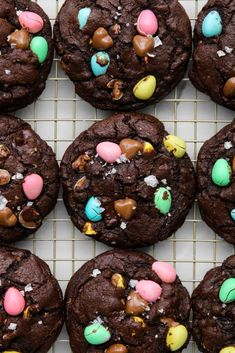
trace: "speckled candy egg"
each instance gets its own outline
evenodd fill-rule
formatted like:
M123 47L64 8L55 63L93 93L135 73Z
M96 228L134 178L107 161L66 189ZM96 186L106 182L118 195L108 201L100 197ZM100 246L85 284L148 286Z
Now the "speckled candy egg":
M97 222L101 220L102 219L101 210L101 203L97 197L92 196L88 201L85 207L85 212L86 216L90 221Z
M80 9L78 13L78 17L79 27L80 29L84 29L82 28L85 27L86 24L90 15L91 11L92 10L88 7L87 7Z
M149 280L142 280L137 283L136 288L137 292L139 293L142 298L149 302L154 302L158 299L159 299L161 295L162 289L159 284L153 281Z
M21 293L18 289L14 287L10 287L7 291L4 298L4 308L7 313L8 314L12 316L16 316L22 313L25 307L25 302L24 298Z
M27 30L29 32L34 34L39 32L42 30L44 23L42 17L34 12L24 11L19 16L19 21L22 27L23 28Z
M115 143L107 141L97 144L96 151L100 158L102 158L105 162L109 163L113 163L120 157L122 153L121 149L119 145Z
M103 51L100 51L92 56L91 61L91 68L93 73L96 77L99 76L104 75L108 69L110 63L110 59L109 54Z
M204 36L208 38L218 36L222 33L222 20L220 14L215 10L211 11L210 11L204 19L202 25L202 32Z
M158 28L158 22L157 18L153 12L152 10L146 9L147 10L143 10L140 14L137 21L137 30L140 34L145 35L153 35L157 32Z
M175 281L176 277L176 271L174 267L170 264L166 262L159 261L155 261L152 266L152 270L156 273L161 280L166 283L172 283Z
M111 337L111 335L108 329L101 324L99 323L95 323L97 324L92 324L86 327L84 331L84 336L88 343L89 343L92 345L98 345L106 343Z
M38 36L37 36L33 38L30 44L30 48L34 54L38 57L38 60L40 64L44 62L46 60L48 53L48 45L47 41L44 37Z
M212 181L217 185L223 187L229 185L231 178L232 171L231 167L226 159L222 158L219 158L215 163L212 169Z

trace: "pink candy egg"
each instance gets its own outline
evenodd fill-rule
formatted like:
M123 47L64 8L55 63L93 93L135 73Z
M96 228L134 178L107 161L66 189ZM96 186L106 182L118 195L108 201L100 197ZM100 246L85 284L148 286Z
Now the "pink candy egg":
M31 33L37 33L41 31L43 27L44 23L42 17L37 14L33 12L25 11L26 12L22 12L19 16L19 21L22 27Z
M13 287L10 287L7 291L4 298L4 308L7 313L8 314L12 316L16 316L22 313L25 307L25 300L19 290Z
M43 180L41 176L37 174L31 174L27 176L26 176L22 185L24 193L29 200L34 200L40 195L43 188Z
M137 21L137 30L140 34L145 35L153 35L157 32L158 26L158 22L157 18L153 12L154 11L148 10L143 10L140 14Z
M155 262L154 262L152 266L152 270L156 273L161 280L166 283L172 283L175 281L176 277L176 271L174 267L170 264L165 262L157 261Z
M102 142L97 145L96 150L96 151L100 158L101 158L108 163L113 163L120 157L122 153L120 148L118 144L112 142L108 142L108 141L106 142Z
M153 281L149 280L142 280L137 283L136 288L137 292L139 293L142 298L149 302L153 302L160 298L162 290L162 289L160 286L160 285Z

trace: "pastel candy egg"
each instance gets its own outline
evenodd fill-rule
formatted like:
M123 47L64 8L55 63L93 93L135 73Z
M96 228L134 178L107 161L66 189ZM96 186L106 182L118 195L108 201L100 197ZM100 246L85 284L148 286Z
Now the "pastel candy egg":
M133 93L136 98L140 100L147 100L152 97L153 94L156 88L156 78L152 75L148 75L142 79L135 85L133 89Z
M161 280L166 283L172 283L175 281L176 277L176 271L174 267L170 264L165 262L157 261L155 262L154 262L152 266L152 270L156 273Z
M100 51L92 56L91 61L91 68L93 73L96 77L105 74L109 66L110 62L110 58L108 54L109 53L103 52L105 51Z
M48 53L48 44L46 39L40 36L37 36L33 38L30 44L30 48L32 51L38 58L40 64L42 63L46 60Z
M226 347L222 349L221 349L219 353L235 353L235 346L229 346L227 347Z
M136 290L142 298L149 302L154 302L158 299L159 299L161 295L162 289L159 284L153 281L149 280L142 280L138 282L136 286Z
M86 327L84 331L84 336L87 342L91 344L92 345L98 345L106 343L111 337L111 335L108 329L103 326L102 324L98 323L94 324L92 324Z
M178 158L182 158L186 152L186 145L184 141L180 137L173 135L168 135L164 138L163 142L165 147L168 151L173 153L174 156Z
M140 14L137 21L137 30L140 34L147 35L153 35L157 32L158 26L158 22L157 18L153 12L153 11L146 9L148 10L143 10Z
M87 7L80 9L78 13L78 17L79 27L81 29L85 26L87 22L91 12L91 9Z
M188 337L188 332L185 326L183 325L179 325L174 327L169 328L166 339L166 344L168 348L172 351L176 351L180 349L186 342Z
M230 182L232 171L231 167L227 161L226 159L220 158L215 163L212 169L212 179L215 184L222 187L227 186Z
M202 32L204 36L208 38L216 36L219 36L222 32L222 20L220 14L217 12L219 11L212 10L214 11L210 11L204 19L202 23Z
M37 14L33 12L25 11L26 12L22 12L19 16L19 21L22 27L23 28L27 30L29 32L34 34L39 32L42 30L44 23L42 17Z
M220 301L224 303L229 303L235 301L235 278L227 278L229 279L225 280L220 288L219 295Z
M231 214L232 219L235 221L235 209L233 209L230 214Z
M101 203L97 197L92 196L88 201L85 207L85 213L87 218L91 221L96 222L101 220L102 219L101 212Z
M24 298L18 289L13 287L10 287L7 291L4 298L4 308L7 313L8 314L12 316L16 316L22 313L25 307L25 300Z
M100 158L101 158L108 163L113 163L120 157L122 153L121 149L119 145L115 143L106 141L107 142L102 142L97 145L96 150L96 151Z
M171 194L168 189L164 188L165 187L161 187L159 188L158 188L154 195L154 200L155 206L162 214L166 214L170 211L172 200Z
M41 176L37 174L31 174L27 176L26 176L22 185L24 193L26 196L28 200L34 200L41 194L43 187L43 180Z

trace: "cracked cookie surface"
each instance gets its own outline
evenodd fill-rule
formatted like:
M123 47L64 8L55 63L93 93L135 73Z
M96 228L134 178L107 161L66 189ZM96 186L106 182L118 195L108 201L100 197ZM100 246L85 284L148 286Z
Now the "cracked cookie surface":
M117 250L104 253L89 261L76 272L69 283L66 292L66 323L70 338L71 349L75 353L102 353L106 352L151 353L161 353L170 352L165 340L171 327L184 326L188 332L186 340L176 351L180 352L186 346L189 338L189 323L190 299L187 291L177 276L171 283L166 283L152 270L152 266L155 261L153 257L143 253ZM105 343L95 346L88 343L84 337L84 328L95 323L100 323L110 334L110 339ZM160 297L149 304L136 293L136 286L143 280L147 280L156 284L161 287ZM122 350L113 350L116 344L122 345ZM119 275L120 282L113 280ZM136 300L132 301L134 296Z
M61 172L65 203L69 214L76 227L87 235L112 246L128 248L150 245L167 238L182 225L194 199L195 191L195 177L192 163L187 154L177 157L165 147L164 142L168 135L162 123L157 119L149 115L137 113L117 113L109 118L95 123L87 130L80 134L68 148L63 157L61 164ZM106 142L111 143L106 150L117 153L120 149L119 144L123 150L131 144L132 149L118 157L115 154L113 163L106 162L96 151L106 146Z
M158 101L165 97L168 93L172 91L185 74L191 51L191 28L189 19L183 8L177 0L146 1L142 0L98 0L94 1L88 0L83 1L67 0L58 14L54 29L55 46L58 54L61 58L62 67L74 83L77 94L94 106L101 109L122 110L129 110L138 109ZM136 24L139 16L143 10L151 10L158 20L158 28L153 35L154 41L149 37L141 35L137 30ZM106 58L110 59L107 70L102 68L102 64L98 69L103 71L96 77L91 67L91 57L97 54L98 48L102 48ZM145 89L144 96L151 85L149 97L137 98L134 93L136 84L142 79L150 75L153 79ZM80 10L87 10L86 16L82 17L78 15ZM102 34L105 39L99 47ZM98 28L99 42L97 46L97 32ZM154 88L154 79L157 86ZM79 23L78 17L83 22Z
M210 96L214 101L230 109L235 110L235 58L234 35L235 7L235 0L227 0L223 1L217 0L209 0L205 6L199 14L194 31L194 50L193 55L192 68L189 73L189 77L196 88ZM210 25L211 29L215 24L215 20L219 18L222 25L222 33L220 28L216 33L211 33L212 37L204 37L202 30L203 22L208 15L215 18Z
M50 146L44 141L34 132L29 124L18 118L8 115L0 115L0 189L1 193L0 198L0 242L11 242L19 240L35 232L40 226L44 217L53 209L57 200L59 185L59 170L55 155Z
M233 294L235 290L235 256L231 256L224 261L222 265L209 271L199 285L194 291L192 295L193 323L193 336L200 350L205 353L220 353L227 352L224 349L229 346L231 350L226 350L233 352L235 348L235 301L228 303L223 303L220 299L220 294L221 288L224 282L229 280L233 280Z
M1 351L12 351L30 353L45 353L48 351L58 335L63 325L63 302L62 293L57 280L53 277L47 264L39 258L28 251L5 247L0 247L0 278L1 282L0 289L0 300L1 304L0 311L0 339ZM6 292L13 287L15 290L20 291L23 296L25 303L24 311L18 315L14 316L9 315L4 309Z
M31 103L41 94L45 87L45 83L50 70L53 58L53 45L50 21L48 17L37 3L32 2L28 0L4 0L0 2L0 49L1 53L0 58L0 111L5 112L14 111ZM41 30L36 33L32 33L27 30L22 30L22 26L19 19L22 12L30 12L40 16L43 25ZM45 40L49 48L47 54L42 63L40 63L36 52L42 53L42 49L46 51L46 47ZM32 51L32 42L34 48Z
M234 177L235 173L235 120L233 122L222 129L210 139L204 143L199 153L197 163L198 196L198 201L201 214L203 219L213 230L227 241L235 245L235 220L233 217L233 211L235 208L235 181ZM212 178L212 172L215 164L222 160L224 161L222 165L218 165L221 176L220 178L223 185L217 185ZM225 178L227 173L227 179L223 184L223 179Z

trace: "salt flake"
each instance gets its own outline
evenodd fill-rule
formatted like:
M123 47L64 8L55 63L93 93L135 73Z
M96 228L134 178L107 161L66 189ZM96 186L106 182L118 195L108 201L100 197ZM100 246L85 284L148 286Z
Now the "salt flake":
M10 326L9 324L8 329L14 331L16 329L17 325L16 323L10 323Z
M162 41L161 40L157 35L155 38L154 36L154 48L158 47L159 46L163 45Z
M233 48L227 46L226 45L224 49L226 53L231 54L233 52Z
M158 179L155 177L157 176L151 175L146 177L145 176L144 181L147 185L148 186L155 188L159 183Z
M6 68L5 73L6 75L10 75L11 73L11 71L7 69Z
M129 281L129 285L131 288L135 288L138 282L138 280L132 279Z
M23 174L17 172L15 175L13 175L11 179L14 180L22 180L24 178Z
M98 269L94 269L91 275L91 277L97 278L96 277L101 274L101 271Z
M120 228L124 230L125 228L126 230L127 224L125 222L121 222L120 227Z
M31 283L30 283L26 285L25 288L25 292L29 292L33 291L33 289Z
M224 147L227 151L228 150L233 147L233 145L231 141L227 141L224 143Z
M217 55L220 57L226 56L226 53L224 51L220 50L218 52L217 50Z
M1 195L0 198L0 210L3 210L6 206L8 202L8 201L5 197Z

